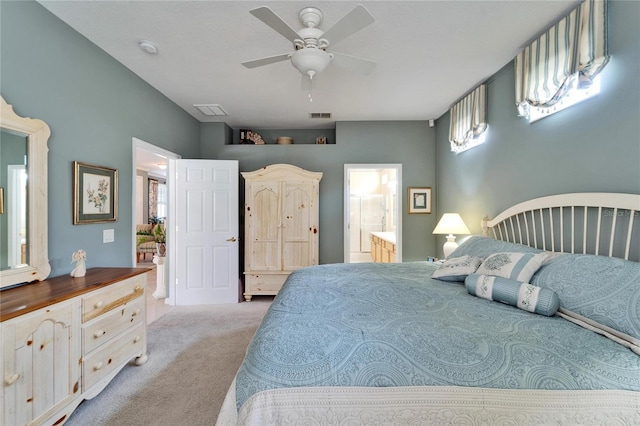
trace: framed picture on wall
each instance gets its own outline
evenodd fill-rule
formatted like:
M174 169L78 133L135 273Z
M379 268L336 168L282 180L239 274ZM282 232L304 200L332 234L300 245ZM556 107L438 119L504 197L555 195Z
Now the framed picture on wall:
M117 201L118 173L116 169L93 165L74 161L73 166L73 189L74 193L73 204L73 224L84 224L102 222L117 221L117 211L118 205Z
M432 206L432 202L431 187L408 187L408 214L430 214L432 211L431 204Z

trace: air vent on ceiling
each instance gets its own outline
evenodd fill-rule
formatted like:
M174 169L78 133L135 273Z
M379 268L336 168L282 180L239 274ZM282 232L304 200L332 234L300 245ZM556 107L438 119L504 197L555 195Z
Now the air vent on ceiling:
M311 112L310 111L309 116L311 119L330 119L331 117L331 113L325 112Z
M207 116L227 116L227 114L221 106L217 104L194 104L193 106L199 110L202 113Z

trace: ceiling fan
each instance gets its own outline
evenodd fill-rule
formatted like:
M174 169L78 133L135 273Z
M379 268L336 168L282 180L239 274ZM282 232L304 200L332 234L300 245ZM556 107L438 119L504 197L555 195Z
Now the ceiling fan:
M306 81L311 82L315 76L324 70L331 63L347 69L366 74L370 73L376 67L376 62L337 52L327 52L329 46L337 43L373 23L375 19L363 5L358 5L328 30L324 31L318 28L322 24L323 16L321 11L314 7L307 7L301 10L298 15L300 22L305 26L297 32L268 7L265 6L250 10L250 13L293 43L294 51L290 53L286 53L245 62L241 64L250 69L274 63L291 60L292 65L303 74L303 86Z

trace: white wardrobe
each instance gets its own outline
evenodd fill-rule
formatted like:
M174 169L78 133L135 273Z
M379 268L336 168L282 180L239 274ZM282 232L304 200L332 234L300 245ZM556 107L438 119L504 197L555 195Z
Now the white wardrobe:
M292 165L284 164L274 164L254 171L241 173L245 180L245 300L250 301L253 295L276 295L291 272L302 267L318 264L319 218L318 202L319 198L319 184L323 173L308 171Z

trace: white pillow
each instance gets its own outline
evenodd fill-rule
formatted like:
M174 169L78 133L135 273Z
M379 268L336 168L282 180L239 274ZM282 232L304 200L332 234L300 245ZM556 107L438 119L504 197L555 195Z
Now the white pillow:
M438 279L444 281L455 281L464 282L467 276L475 272L483 261L480 257L468 256L461 256L463 257L449 258L444 261L432 275L432 278Z
M540 253L536 254L530 253L500 252L492 255L486 258L479 267L476 272L477 274L503 277L521 282L528 283L533 275L541 266L547 257L547 253Z

